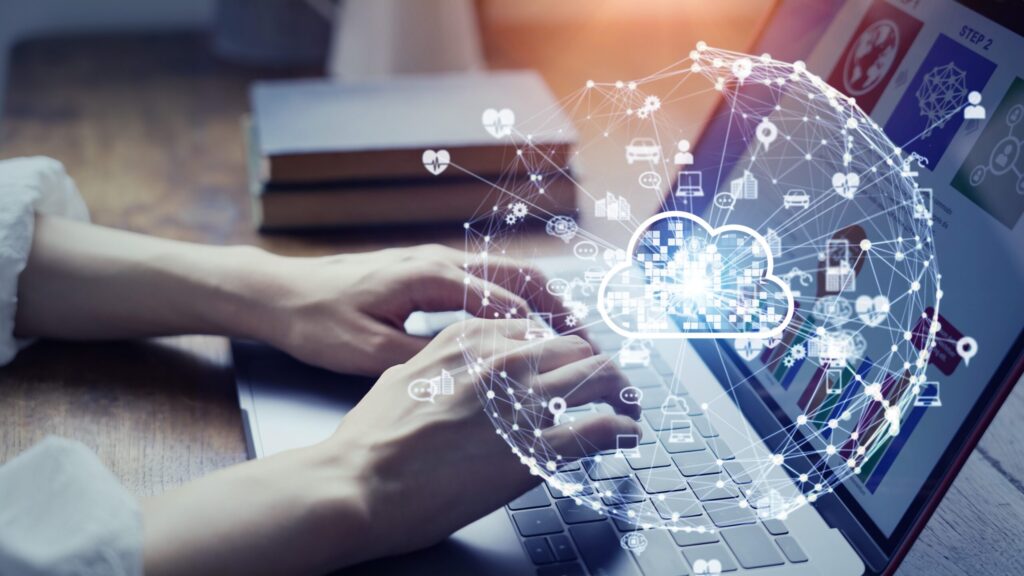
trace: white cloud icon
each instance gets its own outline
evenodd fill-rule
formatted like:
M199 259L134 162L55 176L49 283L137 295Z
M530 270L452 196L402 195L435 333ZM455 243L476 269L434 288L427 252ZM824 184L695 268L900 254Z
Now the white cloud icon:
M753 229L739 225L727 225L715 228L699 217L686 212L672 211L658 214L644 221L633 234L627 247L628 261L615 266L603 277L598 294L598 309L604 320L615 332L630 338L657 338L666 339L768 337L779 335L791 321L794 311L794 300L788 284L773 274L773 256L768 241Z

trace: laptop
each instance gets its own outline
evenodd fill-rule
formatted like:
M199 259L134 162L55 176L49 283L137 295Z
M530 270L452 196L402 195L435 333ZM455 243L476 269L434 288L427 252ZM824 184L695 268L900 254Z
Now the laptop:
M656 430L659 421L644 418L640 451L667 452L689 485L684 500L716 530L699 531L644 530L643 552L622 548L636 526L595 514L541 485L454 534L448 541L425 551L353 567L346 574L414 574L661 575L705 573L754 574L893 574L1024 370L1024 223L1024 180L1019 169L1024 113L1023 21L1011 5L981 0L887 1L781 0L773 10L750 53L769 53L778 60L807 62L808 68L856 100L897 143L909 137L905 127L921 120L921 79L935 66L955 63L979 86L981 110L962 120L958 116L931 135L926 153L931 161L917 177L928 190L927 208L935 216L934 236L942 277L942 337L948 343L968 335L977 341L966 357L947 345L932 353L920 405L912 408L898 436L864 473L851 476L830 493L780 519L770 512L782 493L752 500L748 515L731 514L737 507L721 505L743 493L749 471L731 452L742 447L762 459L777 452L781 428L790 428L802 408L802 386L813 385L800 371L783 386L789 370L766 370L762 357L714 341L655 341L644 356L623 369L632 384L644 391L642 408L653 411L667 402L679 413L668 419L669 429ZM372 383L314 369L260 344L233 342L239 401L251 458L258 458L326 439ZM687 197L685 209L698 214L710 209L714 194L745 175L738 162L719 164L720 157L743 159L745 143L727 138L725 116L720 109L706 126L695 148L696 162L687 169L702 173L706 197ZM707 485L684 467L708 462L723 460L724 486ZM411 332L433 333L459 316L414 315L406 325ZM624 345L621 336L599 326L591 334L599 347L613 355ZM579 261L570 258L536 262L564 277ZM773 485L797 487L794 467L773 469ZM652 499L659 488L642 482L640 497ZM664 209L676 209L675 185L666 195ZM716 401L714 421L701 411L708 401ZM807 285L799 274L789 279L796 290ZM686 366L684 385L676 383L679 366ZM852 272L840 269L836 275L845 283ZM819 191L807 189L810 203ZM702 155L703 149L728 152Z

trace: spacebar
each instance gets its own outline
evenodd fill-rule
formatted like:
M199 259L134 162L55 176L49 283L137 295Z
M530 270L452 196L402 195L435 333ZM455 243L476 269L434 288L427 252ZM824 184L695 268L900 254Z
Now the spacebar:
M585 564L592 575L613 576L628 575L642 576L630 553L622 549L615 531L610 522L595 522L569 526L570 533Z

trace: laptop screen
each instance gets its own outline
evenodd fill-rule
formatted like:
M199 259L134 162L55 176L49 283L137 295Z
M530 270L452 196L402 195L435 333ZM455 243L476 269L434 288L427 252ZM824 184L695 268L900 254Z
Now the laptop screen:
M902 536L917 513L921 495L932 489L948 458L947 447L962 437L1022 351L1024 314L1024 153L1024 68L1020 16L999 3L976 0L877 0L851 2L789 1L780 3L752 53L769 53L778 60L805 61L808 69L856 100L897 145L926 159L916 177L921 191L914 204L932 216L936 258L941 272L941 334L914 406L903 415L899 434L837 489L837 494L887 549ZM844 395L822 391L822 382L832 382L821 362L787 360L767 347L756 354L721 343L697 343L705 358L718 358L723 347L741 368L743 382L728 382L726 387L749 384L767 399L787 429L806 413L829 414L828 401L835 405L831 418L819 418L812 426L824 427L832 417L840 417L842 397L861 392L854 381ZM756 146L728 137L728 107L724 103L711 119L696 147L692 172L702 172L704 197L683 197L672 187L665 207L713 215L715 193L744 177L744 165ZM795 186L780 190L766 216L806 209L808 191ZM819 268L834 268L843 277L841 263L849 261L850 244L838 239L822 244ZM813 277L794 273L788 277L794 292L815 290ZM873 313L877 291L866 290L854 313ZM965 335L977 342L957 352L956 344ZM871 281L865 268L855 272L866 287ZM804 348L806 355L828 354L828 350ZM965 103L967 90L981 94ZM692 175L679 184L689 188ZM959 113L964 103L975 107Z

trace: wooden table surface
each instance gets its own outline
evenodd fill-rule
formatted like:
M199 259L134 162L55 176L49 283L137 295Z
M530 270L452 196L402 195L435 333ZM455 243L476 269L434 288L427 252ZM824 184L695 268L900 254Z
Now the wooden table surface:
M314 73L253 69L217 62L201 33L184 32L160 35L57 38L24 42L12 55L0 153L2 157L43 154L63 160L87 200L95 222L156 235L210 243L254 243L280 253L299 254L365 250L437 240L461 246L460 229L344 232L306 236L260 236L251 229L240 122L247 105L247 85L253 79ZM50 433L79 440L93 449L133 493L151 495L246 458L227 342L219 337L189 336L136 342L81 344L41 342L24 351L12 364L0 370L0 462L4 462ZM905 561L900 574L1024 574L1024 446L1017 423L1024 413L1024 390L1017 387ZM696 40L695 30L713 44L742 50L764 9L741 16L729 26L695 15L689 28L647 38L643 51L621 51L615 47L629 41L629 27L601 21L579 29L489 29L486 54L493 67L538 67L560 97L573 91L592 74L605 79L628 78L684 56ZM696 132L711 103L710 99L676 112ZM593 162L586 178L616 179L600 162ZM532 242L542 251L547 241L542 234ZM634 205L635 212L654 208Z

